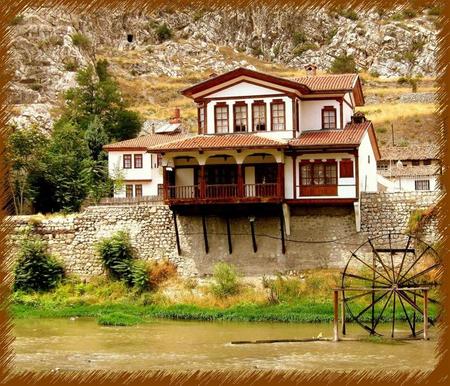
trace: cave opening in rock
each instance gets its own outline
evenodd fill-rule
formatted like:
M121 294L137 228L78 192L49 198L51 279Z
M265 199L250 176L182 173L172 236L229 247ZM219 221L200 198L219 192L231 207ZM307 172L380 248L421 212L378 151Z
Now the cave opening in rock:
M134 38L132 34L128 34L127 37L127 41L131 43L132 41L133 43L133 38Z

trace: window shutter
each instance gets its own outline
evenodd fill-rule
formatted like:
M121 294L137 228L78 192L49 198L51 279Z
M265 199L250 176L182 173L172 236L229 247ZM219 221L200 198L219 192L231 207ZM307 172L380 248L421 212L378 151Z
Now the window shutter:
M353 161L348 159L345 159L340 161L340 177L343 178L349 178L354 177L353 168Z

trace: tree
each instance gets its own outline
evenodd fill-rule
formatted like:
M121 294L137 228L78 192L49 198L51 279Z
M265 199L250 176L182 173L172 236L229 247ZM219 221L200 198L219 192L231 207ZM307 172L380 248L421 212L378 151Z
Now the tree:
M6 159L9 167L8 180L9 185L12 195L15 212L17 214L24 214L31 203L34 192L34 188L30 176L42 167L42 158L48 143L47 137L35 126L13 131L8 138Z
M351 55L343 54L339 56L335 58L335 59L332 63L329 71L336 74L343 73L355 73L357 72L356 65L353 55Z
M43 159L44 168L41 172L34 176L34 180L36 192L34 199L35 206L39 211L46 212L64 211L67 212L79 210L81 204L87 195L89 189L85 170L89 165L89 149L84 138L80 136L78 128L72 123L67 123L55 128L46 153Z

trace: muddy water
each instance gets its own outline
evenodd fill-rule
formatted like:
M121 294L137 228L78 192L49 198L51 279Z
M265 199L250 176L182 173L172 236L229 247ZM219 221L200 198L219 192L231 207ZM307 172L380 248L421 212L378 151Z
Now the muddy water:
M95 320L79 318L73 321L65 319L15 320L15 369L20 370L89 370L96 369L119 370L166 369L190 370L195 369L290 369L311 370L324 369L341 370L382 368L386 370L409 369L431 370L436 364L434 352L437 337L432 334L430 341L409 341L399 344L391 344L367 342L322 342L231 345L230 341L245 340L301 338L310 338L322 333L323 337L332 337L332 326L328 324L302 324L172 321L159 320L132 327L103 327L96 324ZM350 326L349 333L352 337L367 335L357 326ZM406 333L407 326L398 324L398 333ZM391 326L383 326L386 330Z

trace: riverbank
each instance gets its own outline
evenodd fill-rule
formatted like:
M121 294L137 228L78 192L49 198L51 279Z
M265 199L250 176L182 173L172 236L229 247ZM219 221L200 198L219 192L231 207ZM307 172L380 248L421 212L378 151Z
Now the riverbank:
M235 291L225 296L218 294L212 278L194 279L185 279L175 276L161 283L150 291L139 291L128 286L122 281L113 281L101 276L85 283L76 278L69 278L50 292L30 292L16 291L11 295L10 314L13 319L52 318L69 318L88 317L95 318L100 325L134 325L148 322L156 318L178 320L259 322L309 323L325 323L333 321L332 288L337 287L339 276L337 272L321 270L307 273L300 277L250 278L240 278L235 284ZM351 309L355 315L365 309L369 300L366 296L351 302ZM392 321L392 309L390 303L381 315L380 323ZM396 320L407 320L401 307L396 308ZM363 322L369 321L372 313L365 310L358 319ZM381 301L374 306L377 316L381 311L385 302ZM434 316L436 312L435 304L430 304L430 317ZM412 319L412 309L407 312ZM421 316L417 314L416 319L420 321ZM351 320L348 312L347 320Z

